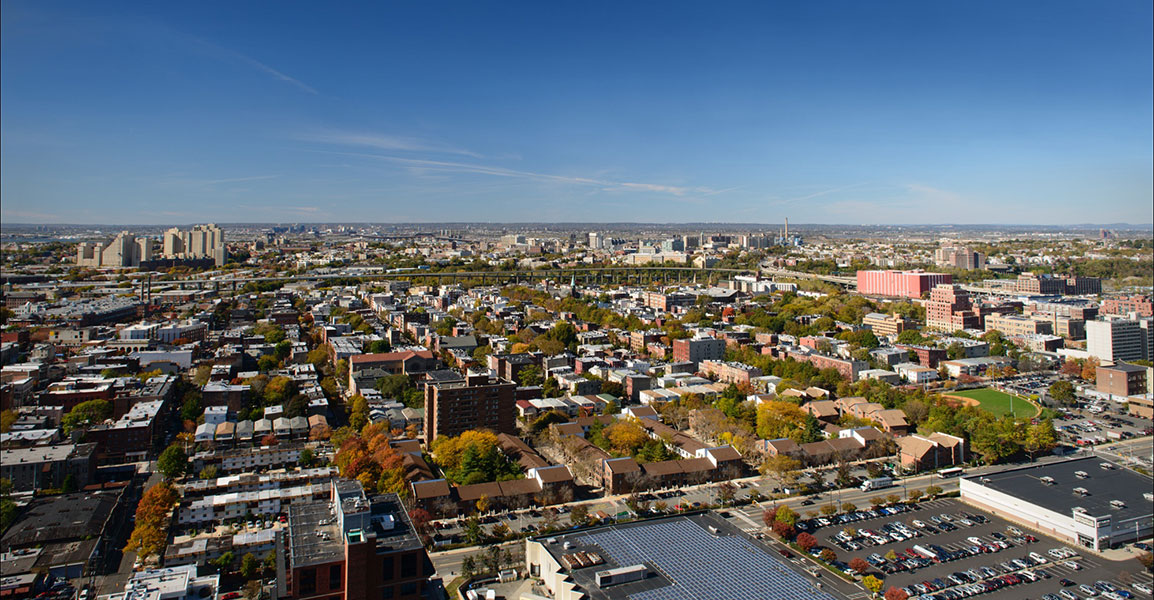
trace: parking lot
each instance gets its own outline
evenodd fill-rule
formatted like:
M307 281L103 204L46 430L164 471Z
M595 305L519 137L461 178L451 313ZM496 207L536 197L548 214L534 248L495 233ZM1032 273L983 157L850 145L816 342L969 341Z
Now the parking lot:
M820 525L809 531L817 537L820 546L832 549L844 564L858 557L871 563L871 573L885 578L885 587L905 588L910 595L947 599L975 596L994 599L1044 598L1048 593L1067 600L1112 597L1104 593L1112 587L1123 590L1136 598L1151 597L1144 587L1152 585L1151 576L1135 561L1110 562L1097 556L1080 554L1075 547L1037 533L1011 529L1011 523L952 499L921 503L907 512L871 517L860 514L858 520ZM1100 581L1106 583L1090 590L1092 585Z

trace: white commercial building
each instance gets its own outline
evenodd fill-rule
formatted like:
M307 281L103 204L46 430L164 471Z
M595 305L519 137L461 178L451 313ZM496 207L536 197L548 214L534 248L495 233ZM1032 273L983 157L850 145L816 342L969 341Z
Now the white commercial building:
M1030 528L1084 547L1100 550L1150 537L1154 531L1154 480L1096 456L1091 456L1051 463L1029 465L960 479L961 500Z

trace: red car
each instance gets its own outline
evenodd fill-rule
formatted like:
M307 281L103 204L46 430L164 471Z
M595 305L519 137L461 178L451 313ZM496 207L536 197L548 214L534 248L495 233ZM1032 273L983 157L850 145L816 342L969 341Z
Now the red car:
M241 597L241 592L230 592L220 596L220 600L234 600Z

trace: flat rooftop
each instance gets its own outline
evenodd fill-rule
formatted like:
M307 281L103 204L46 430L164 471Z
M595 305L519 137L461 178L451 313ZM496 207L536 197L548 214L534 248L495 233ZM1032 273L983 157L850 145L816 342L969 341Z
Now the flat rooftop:
M1082 507L1091 516L1111 515L1113 523L1151 515L1154 510L1154 502L1144 496L1154 490L1152 479L1097 456L1090 456L1063 461L1013 468L995 473L965 477L966 479L994 490L1008 494L1049 510L1069 516L1075 507ZM1121 501L1126 505L1120 508L1110 505L1113 500ZM1075 492L1074 488L1084 488L1088 492L1085 496ZM1052 483L1043 482L1043 477L1052 478ZM1078 472L1085 473L1085 477L1079 477ZM1102 468L1103 463L1111 468Z
M710 513L702 513L607 526L556 536L534 537L560 562L561 556L581 551L595 553L605 560L604 564L570 570L569 575L592 600L683 600L689 598L726 598L732 600L833 600L833 596L814 587L812 581L774 556L769 548L749 537L727 521ZM596 584L596 572L644 563L650 574L643 580L600 588Z

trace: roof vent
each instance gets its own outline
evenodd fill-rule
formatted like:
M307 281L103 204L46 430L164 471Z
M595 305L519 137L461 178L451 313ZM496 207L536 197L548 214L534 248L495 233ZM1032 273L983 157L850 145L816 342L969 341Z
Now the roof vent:
M1089 477L1088 473L1084 471L1076 471L1074 475L1080 479L1085 479Z

